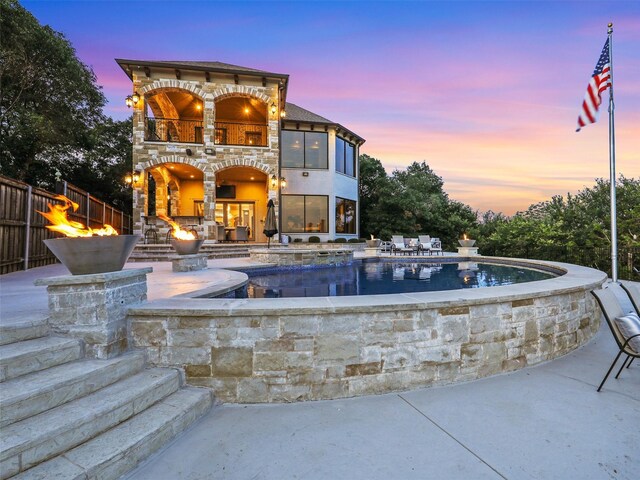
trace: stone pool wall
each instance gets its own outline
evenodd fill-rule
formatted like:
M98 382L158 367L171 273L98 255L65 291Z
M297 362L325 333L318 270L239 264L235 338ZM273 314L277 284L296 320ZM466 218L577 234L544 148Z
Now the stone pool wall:
M332 249L270 248L252 248L250 251L250 259L255 262L273 264L279 266L316 266L329 265L338 266L350 264L353 260L353 250L347 249Z
M599 287L607 277L601 272L574 266L583 272L578 279L563 278L504 287L496 287L464 291L364 297L339 297L299 299L161 301L133 308L129 312L131 344L146 350L150 362L156 365L185 367L188 384L211 387L219 401L249 403L328 399L389 392L476 379L529 366L564 355L589 340L599 328L600 314L589 290Z

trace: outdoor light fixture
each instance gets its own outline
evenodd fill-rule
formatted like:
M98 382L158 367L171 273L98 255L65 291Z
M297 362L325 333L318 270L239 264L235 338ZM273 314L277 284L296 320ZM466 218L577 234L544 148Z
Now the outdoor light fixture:
M129 185L136 184L140 179L140 171L136 170L131 174L127 174L125 177L125 182Z
M271 108L271 112L274 116L275 115L277 111L277 107L276 104L272 104Z
M126 97L125 102L128 108L130 108L133 106L137 105L137 104L140 100L140 96L137 92L133 92L135 93Z
M286 114L285 110L281 110L280 115L283 118L287 117L286 116Z
M280 177L279 181L278 178L274 175L270 176L270 181L272 189L275 189L279 187L282 189L286 188L287 182L285 178L284 177Z

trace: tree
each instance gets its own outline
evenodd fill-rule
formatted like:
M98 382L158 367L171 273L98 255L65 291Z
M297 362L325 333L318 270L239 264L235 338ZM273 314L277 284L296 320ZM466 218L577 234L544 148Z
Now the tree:
M0 173L36 185L47 184L47 175L52 169L48 160L51 155L61 159L66 155L71 156L78 151L90 147L94 128L105 120L102 109L106 102L92 70L77 59L74 49L61 33L56 32L47 26L41 26L35 18L15 0L0 0Z
M476 215L468 206L450 199L443 189L444 184L441 178L435 174L425 162L420 163L416 162L408 166L406 170L395 170L391 176L387 175L379 160L362 154L360 161L361 232L365 235L373 234L387 240L394 234L401 234L408 237L416 237L420 234L428 234L434 237L439 237L447 248L452 248L461 234L476 225Z

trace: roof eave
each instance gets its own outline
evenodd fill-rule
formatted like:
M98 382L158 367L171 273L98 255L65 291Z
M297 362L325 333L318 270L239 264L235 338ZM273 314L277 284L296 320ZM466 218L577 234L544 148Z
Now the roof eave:
M338 123L332 122L327 122L304 120L298 120L287 118L286 117L281 121L285 122L312 125L322 125L335 128L344 132L358 140L359 145L365 144L366 140L347 128L342 125Z
M134 66L143 66L161 68L187 70L206 72L212 72L233 75L240 75L258 77L265 77L281 79L288 81L289 75L271 72L253 72L244 70L228 69L200 66L187 66L179 64L167 63L165 62L161 63L150 61L145 61L125 59L121 59L115 58L116 61L130 78L132 80L132 73L125 67Z

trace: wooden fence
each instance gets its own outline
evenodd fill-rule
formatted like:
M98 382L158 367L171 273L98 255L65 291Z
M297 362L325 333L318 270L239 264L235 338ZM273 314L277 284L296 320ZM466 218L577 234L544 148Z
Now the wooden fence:
M93 228L99 228L105 223L111 225L121 234L130 234L132 230L132 217L117 210L92 196L88 193L66 182L59 182L55 194L0 175L0 274L8 273L51 264L57 261L42 241L60 236L46 228L48 221L36 211L48 211L47 203L63 203L55 199L56 193L61 193L79 205L77 212L68 212L68 218L80 222Z

